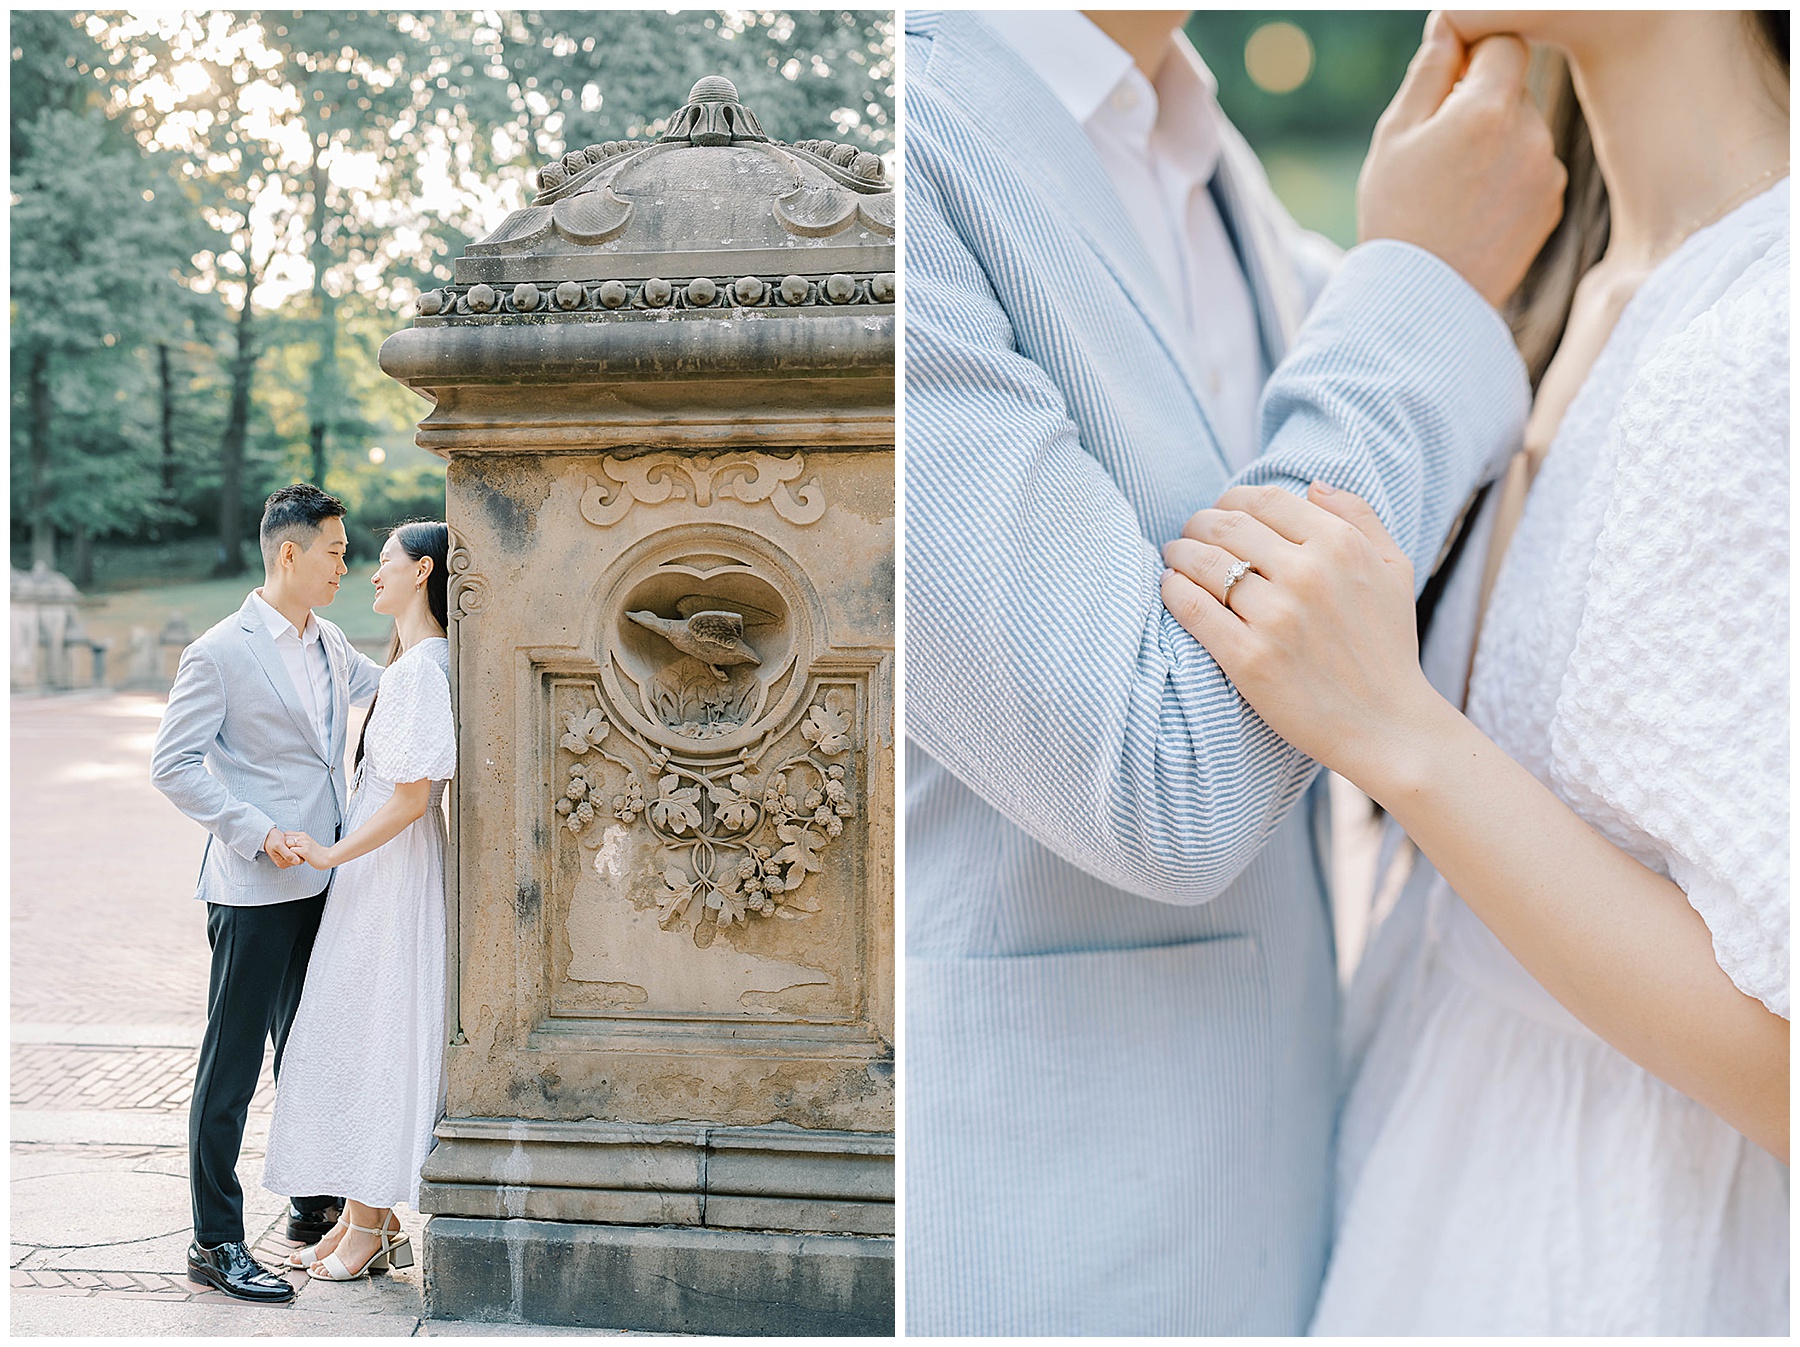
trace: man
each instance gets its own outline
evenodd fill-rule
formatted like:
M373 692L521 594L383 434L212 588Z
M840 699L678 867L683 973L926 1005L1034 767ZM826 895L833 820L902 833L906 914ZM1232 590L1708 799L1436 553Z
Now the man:
M266 579L236 613L201 635L183 654L153 752L152 781L180 810L210 832L195 896L207 903L212 960L207 1023L190 1110L190 1166L195 1238L188 1252L188 1275L243 1300L280 1302L295 1295L288 1281L256 1263L245 1245L241 1191L235 1169L266 1040L273 1038L277 1076L330 884L283 844L286 829L337 839L348 798L343 766L349 705L368 705L378 687L382 667L354 649L338 627L311 612L333 601L346 568L345 507L311 485L296 484L268 497L260 529ZM342 1204L333 1196L294 1197L288 1215L288 1238L315 1243L334 1224Z
M1559 215L1562 172L1523 89L1524 47L1504 38L1467 53L1438 18L1378 134L1360 188L1363 244L1326 280L1328 258L1276 205L1251 153L1218 111L1209 74L1180 33L1181 13L908 14L907 615L907 1331L924 1334L1298 1333L1305 1330L1328 1252L1336 979L1317 810L1300 809L1317 769L1268 731L1161 605L1159 548L1234 481L1298 490L1319 476L1372 502L1423 578L1469 492L1516 444L1528 400L1528 380L1498 312Z

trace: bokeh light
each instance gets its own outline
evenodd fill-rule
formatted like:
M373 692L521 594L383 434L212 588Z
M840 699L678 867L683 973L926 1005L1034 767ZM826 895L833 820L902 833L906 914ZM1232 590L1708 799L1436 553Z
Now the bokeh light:
M1244 50L1245 69L1251 80L1264 91L1277 94L1290 93L1302 86L1311 75L1314 65L1314 48L1306 32L1296 24L1285 21L1273 21L1260 26L1250 35Z

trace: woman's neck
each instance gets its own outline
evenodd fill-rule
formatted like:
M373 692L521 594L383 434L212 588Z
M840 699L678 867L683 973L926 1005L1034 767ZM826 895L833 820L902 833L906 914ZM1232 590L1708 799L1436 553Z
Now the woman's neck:
M1574 80L1608 192L1611 218L1608 261L1628 268L1652 266L1689 235L1770 186L1785 174L1789 151L1786 95L1771 59L1756 49L1739 12L1647 12L1629 40L1612 39L1569 52Z
M399 637L402 652L409 650L421 641L445 636L445 631L434 619L426 603L419 602L396 617L396 631Z

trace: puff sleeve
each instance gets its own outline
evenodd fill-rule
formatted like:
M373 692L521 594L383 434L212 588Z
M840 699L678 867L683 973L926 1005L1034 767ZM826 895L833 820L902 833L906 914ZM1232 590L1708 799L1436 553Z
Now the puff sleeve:
M419 650L402 657L384 672L366 751L369 768L384 780L400 783L423 779L444 780L454 775L456 751L455 728L445 659L440 659L441 650Z
M1788 845L1789 417L1788 263L1784 247L1754 266L1719 304L1703 313L1644 364L1621 407L1607 451L1616 457L1614 486L1588 579L1586 612L1559 700L1552 743L1553 769L1575 806L1635 856L1679 884L1712 933L1716 958L1735 985L1785 1018L1790 1014Z

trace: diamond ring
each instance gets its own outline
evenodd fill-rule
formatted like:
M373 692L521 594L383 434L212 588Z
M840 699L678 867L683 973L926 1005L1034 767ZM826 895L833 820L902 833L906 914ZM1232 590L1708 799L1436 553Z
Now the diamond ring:
M1235 560L1228 571L1221 595L1221 601L1230 609L1230 597L1232 590L1247 574L1252 573L1254 568L1242 560Z

